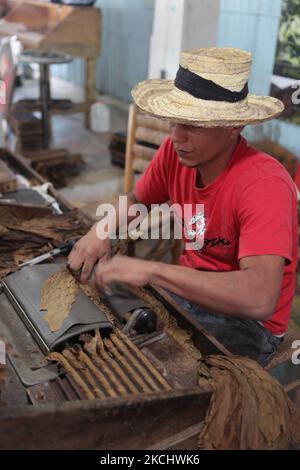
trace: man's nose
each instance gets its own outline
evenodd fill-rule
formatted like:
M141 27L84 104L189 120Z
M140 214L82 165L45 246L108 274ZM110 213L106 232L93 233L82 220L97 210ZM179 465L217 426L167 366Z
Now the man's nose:
M172 126L171 139L172 139L174 143L181 143L186 141L187 139L186 126L182 124L175 124Z

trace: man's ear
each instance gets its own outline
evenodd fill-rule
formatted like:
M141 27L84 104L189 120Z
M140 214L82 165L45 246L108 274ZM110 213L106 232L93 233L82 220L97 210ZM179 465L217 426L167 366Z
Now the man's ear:
M244 130L245 126L244 125L237 127L237 128L240 134L243 130Z
M230 137L233 139L235 139L243 130L245 126L239 126L235 127L232 127L230 130Z

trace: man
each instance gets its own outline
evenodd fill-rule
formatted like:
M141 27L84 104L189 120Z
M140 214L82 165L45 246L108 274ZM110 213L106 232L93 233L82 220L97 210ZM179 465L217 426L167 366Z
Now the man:
M248 82L251 64L251 54L237 49L209 48L183 53L175 82L163 80L150 80L139 83L132 93L137 106L151 115L170 120L173 124L172 136L164 142L146 172L137 184L134 193L128 195L128 206L138 201L147 205L169 201L180 205L191 204L195 209L193 217L182 221L184 226L204 234L203 244L193 250L184 250L179 266L117 256L109 260L110 246L109 239L97 240L96 226L76 245L69 258L70 267L75 270L82 267L82 283L86 281L96 262L95 276L98 287L104 287L115 281L123 282L131 286L142 286L149 283L169 290L177 301L234 354L246 355L265 365L270 361L287 329L295 286L298 243L297 201L295 187L288 173L275 159L249 146L240 133L245 125L263 122L280 114L283 109L282 103L274 98L253 96L248 93ZM203 214L196 211L196 204L203 204Z

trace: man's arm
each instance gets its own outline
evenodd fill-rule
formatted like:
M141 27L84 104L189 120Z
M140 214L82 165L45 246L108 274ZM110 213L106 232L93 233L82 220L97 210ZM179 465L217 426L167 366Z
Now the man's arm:
M122 257L115 257L107 263L98 265L96 272L96 280L100 288L114 281L123 282L131 286L140 286L150 283L156 286L168 289L192 302L197 304L206 309L220 312L227 315L245 317L260 320L266 320L271 317L274 312L279 297L285 261L283 257L274 255L263 255L259 256L250 256L240 260L240 270L238 271L220 273L201 271L186 267L170 265L162 263Z
M135 217L128 217L128 212L131 206L139 202L134 192L132 192L126 195L127 199L127 204L119 207L119 200L114 206L115 211L113 211L105 218L106 222L106 226L105 231L107 234L104 238L100 239L97 234L97 223L95 223L88 233L77 242L70 254L68 260L68 264L71 270L76 271L81 270L81 276L80 281L84 283L87 281L93 269L96 262L100 259L106 259L110 258L111 246L109 227L115 227L118 231L122 230L122 227L119 227L119 220L127 221L127 225L130 220ZM120 211L125 211L125 206L127 211L123 213ZM111 220L112 216L115 220Z
M108 232L106 227L111 227L120 231L118 232L124 234L124 228L118 226L119 220L127 221L127 228L130 220L136 217L128 217L128 211L133 204L142 202L144 205L149 206L153 203L159 203L168 201L169 197L166 173L166 157L172 158L172 143L168 138L159 149L145 172L136 185L135 190L127 195L127 211L123 213L125 204L120 207L118 202L115 206L116 220L110 220L110 217L107 218L107 225L103 227L102 233ZM109 233L100 240L97 236L97 224L95 224L89 232L77 243L69 256L69 266L71 270L77 271L82 267L82 272L80 281L86 283L93 269L95 264L99 259L104 260L110 257L111 246Z
M152 284L172 290L179 295L212 311L218 311L229 315L242 316L259 320L266 320L274 313L279 296L283 275L284 257L270 255L253 256L242 259L240 263L240 270L226 273L203 272L192 270L188 268L174 266L174 270L168 265L160 266L154 274Z

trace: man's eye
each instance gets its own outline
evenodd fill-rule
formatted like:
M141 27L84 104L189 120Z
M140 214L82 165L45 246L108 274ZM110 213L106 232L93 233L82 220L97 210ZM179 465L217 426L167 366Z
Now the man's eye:
M202 133L204 129L203 127L191 126L187 126L188 130L191 132L195 133L200 134Z

